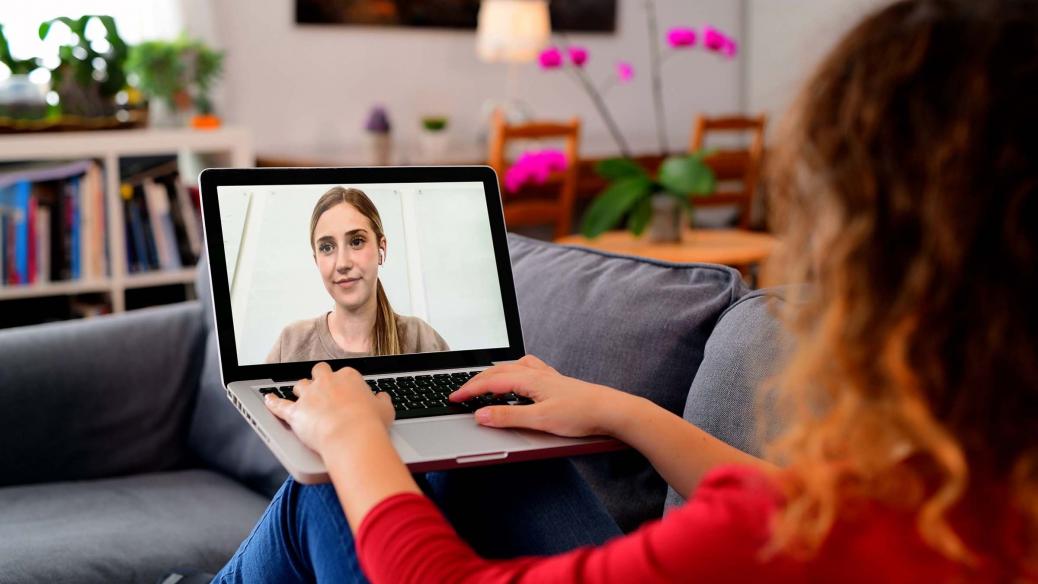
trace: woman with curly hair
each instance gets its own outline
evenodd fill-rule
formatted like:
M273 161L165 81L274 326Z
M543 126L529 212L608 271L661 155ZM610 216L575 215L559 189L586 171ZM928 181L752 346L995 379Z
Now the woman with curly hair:
M422 582L677 581L1014 582L1038 580L1038 165L1038 4L1036 0L902 0L876 11L847 35L807 83L774 156L777 228L785 241L785 281L806 283L787 315L797 346L777 383L785 427L773 450L775 467L739 453L643 399L560 375L534 358L486 370L452 397L514 391L534 399L534 405L484 407L475 418L488 426L533 428L570 436L606 433L643 452L670 484L689 499L684 506L628 535L622 536L580 479L554 461L556 475L522 476L523 465L491 467L480 474L487 482L459 495L442 476L421 479L452 525L401 464L387 437L393 410L384 396L373 396L357 372L316 366L312 380L299 383L297 403L270 398L269 407L325 459L334 485L307 487L290 481L217 580ZM549 494L536 501L529 495L539 489Z

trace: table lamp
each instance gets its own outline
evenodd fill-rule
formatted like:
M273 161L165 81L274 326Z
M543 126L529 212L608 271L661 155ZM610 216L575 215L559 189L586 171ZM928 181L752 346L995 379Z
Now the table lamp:
M506 99L502 102L489 103L489 107L502 107L510 119L521 113L522 106L515 101L517 82L517 64L533 62L550 41L551 31L548 0L482 0L479 10L476 40L476 51L480 59L488 63L508 63L508 74L506 86Z

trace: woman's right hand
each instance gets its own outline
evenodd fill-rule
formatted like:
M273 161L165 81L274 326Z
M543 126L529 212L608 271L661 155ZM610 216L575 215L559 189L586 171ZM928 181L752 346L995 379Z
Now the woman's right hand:
M639 398L602 385L593 384L562 375L536 357L526 356L516 362L498 365L484 371L474 377L450 396L451 401L460 402L489 393L499 395L513 392L536 402L529 405L486 406L474 412L477 422L484 426L504 428L528 428L568 437L576 437L611 434L612 418L623 409L623 400Z

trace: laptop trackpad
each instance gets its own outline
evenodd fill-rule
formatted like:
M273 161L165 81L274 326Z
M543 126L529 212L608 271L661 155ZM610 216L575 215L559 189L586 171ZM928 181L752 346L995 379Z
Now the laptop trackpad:
M417 423L396 424L392 428L392 432L402 439L422 457L452 457L463 455L516 450L534 445L519 433L511 430L495 429L479 426L471 417L440 420L423 420Z

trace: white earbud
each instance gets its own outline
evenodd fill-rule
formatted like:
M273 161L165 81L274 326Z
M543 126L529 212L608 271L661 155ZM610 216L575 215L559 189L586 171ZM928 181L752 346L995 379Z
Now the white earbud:
M381 250L379 250L379 265L382 265L384 261L384 252Z

